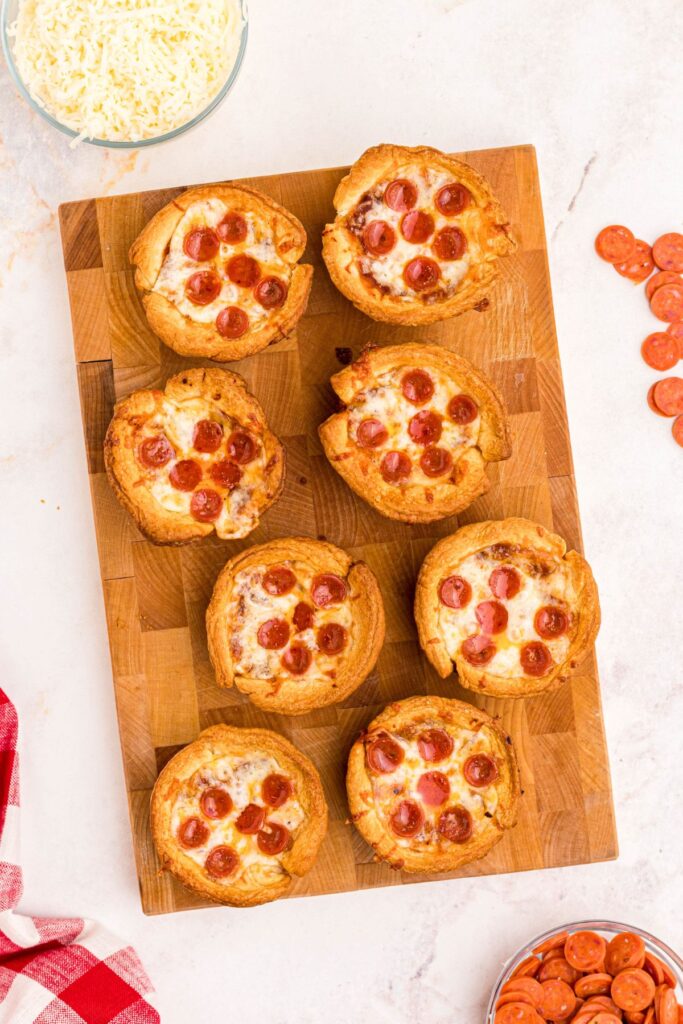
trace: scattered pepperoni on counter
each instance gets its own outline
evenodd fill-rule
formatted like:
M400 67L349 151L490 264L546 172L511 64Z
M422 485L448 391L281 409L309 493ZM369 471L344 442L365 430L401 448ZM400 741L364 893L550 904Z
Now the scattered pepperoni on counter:
M683 234L672 232L663 235L655 241L652 249L654 261L659 268L664 271L683 272Z
M683 415L679 415L675 420L672 426L672 434L676 443L683 448Z
M636 246L636 239L630 229L621 225L611 225L601 230L595 241L595 247L598 254L604 260L613 264L620 263L628 259L634 254Z
M668 271L659 271L649 278L646 285L646 296L649 302L655 290L664 284L681 282L682 279L679 274Z
M659 381L654 385L653 394L653 402L661 413L665 416L671 417L683 414L683 378L675 377L670 377Z
M618 273L636 283L640 283L646 279L652 272L654 268L654 264L651 247L647 243L642 240L637 239L634 252L631 256L622 262L615 263L613 264Z
M676 339L666 332L653 332L642 342L641 351L643 359L647 365L656 370L663 371L670 369L678 362L679 357L678 344Z

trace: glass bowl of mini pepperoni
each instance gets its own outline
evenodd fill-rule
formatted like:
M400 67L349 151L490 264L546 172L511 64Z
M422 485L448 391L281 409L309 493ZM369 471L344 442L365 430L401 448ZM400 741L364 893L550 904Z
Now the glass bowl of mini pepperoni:
M641 929L616 922L584 921L551 930L537 937L517 952L504 966L492 992L485 1020L486 1024L644 1024L683 1024L683 960L663 942Z

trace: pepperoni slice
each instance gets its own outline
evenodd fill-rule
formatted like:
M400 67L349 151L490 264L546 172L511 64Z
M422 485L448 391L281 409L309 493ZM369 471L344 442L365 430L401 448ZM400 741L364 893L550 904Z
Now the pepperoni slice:
M534 956L529 956L522 961L513 971L511 975L511 980L516 980L521 977L534 977L540 969L541 961Z
M434 233L434 221L431 215L421 211L413 210L402 217L400 225L401 233L406 241L415 244L420 244L425 242Z
M641 355L646 364L657 371L666 371L676 365L679 359L679 348L676 338L665 332L656 332L649 335L643 342L641 348Z
M385 204L395 211L400 212L411 210L416 204L418 197L418 191L415 185L407 179L396 179L387 186L384 193L384 200Z
M657 288L653 294L650 303L652 313L659 319L666 322L675 322L683 318L683 281L679 282L664 284Z
M540 982L556 979L563 981L572 988L581 975L578 971L569 964L563 956L559 956L544 960L539 973L538 978Z
M234 489L239 483L242 476L242 471L234 462L224 459L213 463L209 471L210 477L214 483L229 490Z
M523 669L526 674L533 677L540 677L547 673L551 667L553 663L552 657L547 647L541 642L533 641L524 645L520 652L520 662Z
M383 733L376 738L366 747L366 756L369 767L378 774L389 774L394 772L404 759L404 750L389 734Z
M211 819L221 819L227 816L233 808L233 802L230 795L227 790L219 787L211 787L203 792L200 798L200 807L204 815Z
M230 339L236 339L242 336L249 328L249 319L246 313L238 307L234 306L230 306L220 311L216 320L216 329L221 336Z
M257 632L257 639L260 646L268 650L274 650L284 648L289 640L290 632L288 623L281 619L269 619L260 626Z
M467 249L467 240L465 234L457 227L453 226L449 226L441 229L436 235L433 241L432 246L435 255L441 260L447 262L459 260L462 258Z
M591 996L605 994L609 993L613 979L610 974L603 972L599 972L586 975L579 979L574 986L576 995L580 998L586 999Z
M388 432L384 425L378 419L370 417L362 420L358 426L356 432L356 442L360 447L373 448L379 447L387 441L388 437Z
M453 460L449 451L441 447L431 446L426 448L420 459L420 466L424 474L431 478L436 478L451 471L453 464Z
M226 262L225 271L229 280L240 287L247 288L253 288L259 281L261 274L260 268L258 262L252 257L243 253L232 257Z
M683 447L683 415L677 417L672 425L672 432L674 439L679 446Z
M659 990L659 995L655 997L655 1008L657 1024L679 1024L680 1020L680 1015L674 990L675 989L665 986Z
M563 947L569 935L569 931L563 930L547 938L534 948L532 953L545 956L546 954L559 952L563 956Z
M439 441L442 431L442 418L435 412L428 410L421 410L412 417L409 423L408 428L409 435L416 444L425 445L433 444Z
M217 227L217 233L221 241L227 244L238 244L246 239L248 227L245 218L237 213L232 212L225 215Z
M181 846L190 849L201 847L209 838L209 828L197 817L191 817L182 822L178 830L177 837Z
M626 968L643 967L646 949L642 938L633 933L624 932L618 934L608 943L605 958L605 971L614 976Z
M346 629L341 625L334 622L329 622L318 628L316 635L317 644L320 650L329 655L337 654L341 652L347 644L348 638Z
M375 256L382 256L388 253L394 248L396 241L396 236L394 230L386 221L380 220L376 220L368 223L364 229L362 237L363 245L366 251Z
M269 276L261 280L254 291L255 298L263 308L268 310L278 308L284 305L288 292L288 287L282 280L274 276Z
M447 801L450 795L450 784L447 776L441 772L437 771L430 771L422 775L419 780L417 786L418 792L424 803L430 806L440 806Z
M613 264L618 273L637 283L641 282L648 277L654 268L651 249L648 243L641 240L636 240L634 252L622 262L616 262Z
M477 605L475 611L475 615L483 633L489 636L503 632L507 626L508 620L508 613L505 607L497 601L484 601Z
M417 741L418 749L423 760L429 763L437 763L446 759L452 752L454 745L452 738L446 731L436 728L431 728L420 734Z
M221 281L213 270L195 272L188 278L185 284L185 293L190 302L199 306L205 306L215 301L221 290Z
M297 632L302 632L312 627L314 620L314 609L304 602L299 602L294 610L293 619L293 623Z
M169 475L170 482L175 489L186 492L193 491L202 479L202 470L200 465L195 461L191 459L177 461L171 469Z
M403 279L407 286L413 290L419 292L434 288L440 277L440 270L438 265L432 258L419 256L408 262L403 270Z
M435 204L438 210L446 217L458 216L472 201L472 194L465 186L457 182L452 182L442 187L437 194L435 198Z
M466 660L474 666L482 666L490 662L496 653L497 648L495 644L491 642L490 637L480 634L470 636L462 643L461 648L462 653Z
M573 991L567 983L559 979L552 979L542 983L543 993L541 999L540 1013L545 1020L556 1021L563 1021L573 1013L576 1005L576 997Z
M679 351L679 358L683 358L683 319L670 323L666 329L666 333L670 334L677 342Z
M521 1000L508 1003L497 1010L494 1020L494 1024L539 1024L539 1016L534 1006L527 1002Z
M496 1003L496 1010L500 1010L504 1006L513 1003L523 1003L535 1008L536 1004L532 996L525 992L514 990L500 995Z
M447 839L452 842L460 844L466 842L472 835L474 828L473 820L466 808L460 805L455 805L442 812L438 820L437 831Z
M492 573L489 579L489 584L491 591L497 598L504 599L511 599L517 595L521 588L521 579L519 574L513 567L507 566L502 566L495 569Z
M162 434L146 438L141 444L138 450L138 455L141 462L146 468L160 468L169 462L175 456L175 451L166 437Z
M300 644L292 644L285 652L281 660L283 667L292 675L303 675L308 669L312 660L312 656L310 650L306 647Z
M657 382L654 386L653 397L654 402L660 412L667 416L675 416L683 414L683 378L675 377L669 377Z
M291 591L296 583L296 577L293 571L286 567L276 566L269 569L264 575L262 579L262 585L266 592L273 596L278 596L283 595Z
M347 595L347 587L345 581L337 575L329 573L315 575L311 584L311 596L314 604L319 608L325 608L343 603Z
M647 1008L653 1000L655 995L655 984L650 975L642 969L634 968L621 969L614 979L611 987L610 994L612 999L620 1009L630 1012L638 1012Z
M199 421L195 426L193 433L193 445L196 450L203 453L213 453L220 447L223 437L223 427L216 421L204 419Z
M213 522L220 516L223 505L223 501L220 495L216 491L209 489L200 489L193 493L190 505L190 512L195 519L201 522Z
M240 813L235 822L235 827L240 833L250 835L257 834L264 824L266 813L265 808L253 803L249 803Z
M524 993L531 997L534 1006L539 1006L542 994L542 989L540 983L533 978L525 976L513 977L501 987L501 994L512 992Z
M271 821L257 834L257 844L259 849L264 853L271 856L277 855L283 852L288 845L290 840L290 834L287 828L280 824Z
M495 782L499 774L497 765L494 759L486 753L479 753L469 756L463 766L463 774L467 782L474 788L485 788Z
M446 578L441 583L439 589L439 598L442 603L448 607L458 609L465 607L470 602L472 595L471 585L462 577L455 575Z
M592 972L599 968L604 961L607 945L604 939L596 933L591 931L577 931L568 937L564 949L565 959L579 971Z
M424 405L434 395L434 384L429 374L422 370L417 369L411 370L404 374L401 380L401 389L404 396L411 403L418 406Z
M424 822L424 815L420 807L413 800L401 800L393 811L390 817L390 824L394 833L400 837L407 838L411 838L417 835L422 829Z
M556 606L549 606L543 607L537 611L534 621L534 627L538 635L545 639L552 639L562 635L568 630L568 616L563 610Z
M662 285L668 283L680 283L681 279L680 275L669 271L661 271L656 273L647 281L646 288L646 296L649 302L655 290Z
M476 420L479 413L477 405L471 397L463 393L451 397L448 404L447 411L449 416L454 422L462 425L466 425Z
M224 878L229 876L234 873L239 864L239 856L232 848L226 845L222 845L214 848L209 854L205 862L205 869L210 876L216 878Z
M406 480L411 475L412 465L409 457L404 453L396 451L391 451L384 456L380 464L380 471L384 480L389 483L399 483Z
M262 798L265 804L271 807L276 808L280 807L290 798L293 793L293 785L290 779L278 773L270 773L263 781L261 791Z
M677 272L683 272L683 234L672 232L663 235L655 241L652 250L655 263L661 270Z
M647 403L650 409L655 413L660 416L664 417L665 415L657 406L654 400L654 391L656 386L655 382L649 389L646 397Z
M216 232L209 228L196 229L191 231L184 237L183 250L188 257L198 262L214 259L218 253L220 243Z
M231 459L240 465L246 465L255 459L257 454L257 444L253 437L245 431L234 431L229 437L227 443L227 452Z
M601 258L613 264L622 263L634 255L636 244L636 239L632 232L627 228L621 225L612 225L603 229L595 239L595 250Z

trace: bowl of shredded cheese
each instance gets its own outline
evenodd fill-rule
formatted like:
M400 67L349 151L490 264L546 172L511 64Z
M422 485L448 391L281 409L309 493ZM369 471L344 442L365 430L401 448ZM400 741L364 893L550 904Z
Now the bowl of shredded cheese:
M73 147L82 141L115 148L133 148L170 140L200 122L224 99L237 78L246 47L248 31L247 0L2 0L2 45L10 71L21 94L49 123L71 137Z

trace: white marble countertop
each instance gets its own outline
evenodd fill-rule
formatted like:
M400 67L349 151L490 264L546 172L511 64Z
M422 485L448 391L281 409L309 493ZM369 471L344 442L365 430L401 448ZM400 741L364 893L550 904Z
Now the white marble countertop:
M683 948L681 724L683 720L681 510L683 506L683 456L664 421L649 412L644 397L654 374L639 360L639 344L656 326L641 294L596 259L591 246L597 229L616 220L651 241L665 230L681 230L681 125L683 6L679 0L348 0L344 5L327 0L251 0L251 39L243 71L227 103L192 134L160 148L125 154L82 146L75 152L19 100L4 68L0 72L0 356L1 360L0 445L1 684L17 703L23 730L23 853L26 911L94 916L135 943L159 991L163 1022L209 1024L224 1018L248 1024L339 1024L354 1019L431 1024L479 1021L500 962L526 938L557 923L599 914L638 924ZM58 202L93 195L349 162L377 140L462 150L531 142L538 148L555 303L586 550L600 585L604 615L598 650L621 853L617 863L423 885L280 903L246 912L217 909L147 919L141 913L132 856L56 214Z

